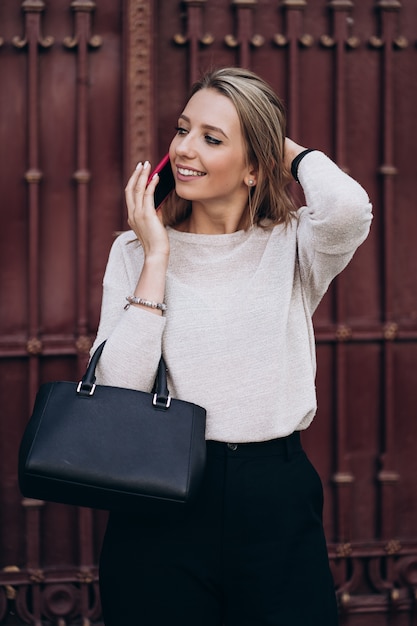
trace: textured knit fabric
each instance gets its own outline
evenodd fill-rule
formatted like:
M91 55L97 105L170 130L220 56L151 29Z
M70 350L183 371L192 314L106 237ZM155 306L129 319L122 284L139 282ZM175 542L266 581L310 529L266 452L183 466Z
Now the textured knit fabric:
M307 154L300 164L298 173L307 204L299 209L297 218L286 228L281 225L268 229L257 227L222 235L202 235L169 230L170 253L165 300L168 308L163 317L133 306L124 311L125 297L134 293L143 262L143 252L132 231L120 235L113 244L105 274L100 326L93 349L103 340L108 339L97 369L97 383L150 391L161 352L167 364L169 385L172 396L201 405L207 409L206 439L238 443L270 440L308 427L316 412L315 374L316 364L312 316L331 281L345 267L368 234L372 217L368 196L361 186L341 170L320 151Z

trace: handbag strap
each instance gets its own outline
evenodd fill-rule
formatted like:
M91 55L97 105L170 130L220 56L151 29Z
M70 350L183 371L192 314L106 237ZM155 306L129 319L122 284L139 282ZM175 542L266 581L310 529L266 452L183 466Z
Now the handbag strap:
M157 374L155 380L153 390L153 397L152 404L158 409L165 410L169 408L171 400L167 385L167 370L165 362L162 356L161 357L158 366ZM93 396L96 387L95 380L96 382L95 370L105 345L106 339L97 347L90 360L85 373L78 385L77 390L77 394L84 396Z

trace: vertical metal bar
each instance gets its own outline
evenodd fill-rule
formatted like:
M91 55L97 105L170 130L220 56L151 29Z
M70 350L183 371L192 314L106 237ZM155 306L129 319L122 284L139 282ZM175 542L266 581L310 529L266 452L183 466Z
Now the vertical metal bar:
M335 160L341 168L346 170L346 87L345 58L346 42L349 36L348 27L348 13L353 7L353 2L346 0L342 2L339 0L330 0L329 6L333 11L335 47L335 136Z
M397 172L394 163L394 115L393 59L392 46L394 39L394 25L396 14L401 8L401 4L396 0L379 0L376 4L380 13L382 42L381 40L382 120L381 128L382 136L382 164L379 170L382 177L383 243L383 282L384 290L383 305L385 329L384 357L383 362L383 404L384 408L382 446L380 457L380 470L377 477L380 484L380 534L382 539L391 539L395 534L395 495L394 490L399 478L398 474L394 469L393 451L394 441L394 389L393 340L396 335L396 325L393 319L392 265L393 259L393 237L392 230L394 203L394 176Z
M288 125L288 135L298 141L299 139L299 95L298 90L300 77L299 70L299 47L298 49L299 38L302 33L302 11L306 8L307 4L306 0L283 0L282 5L286 13L286 39L288 43L288 50L287 71L288 81L287 88L288 92L287 99L289 108Z
M77 47L77 54L76 127L77 144L75 180L77 187L77 278L76 282L77 288L77 333L78 337L86 336L88 325L87 317L88 259L87 255L88 249L88 187L91 176L88 166L88 138L87 134L88 124L88 49L87 49L90 30L91 11L95 9L95 3L88 0L84 2L76 0L70 4L75 14L75 28Z
M185 4L187 7L187 33L186 37L183 41L188 42L189 52L189 68L188 66L189 83L192 84L199 78L199 48L202 37L202 18L203 6L207 0L184 0Z
M236 45L239 51L239 58L238 62L241 67L246 68L250 68L250 51L252 24L252 12L257 4L257 0L232 0L232 3L236 8L237 29L236 30L237 34Z
M88 103L89 77L88 48L92 45L98 47L102 40L98 37L91 38L91 27L92 13L97 5L91 0L73 0L71 7L75 14L75 34L73 38L67 37L63 43L69 48L76 49L77 53L76 111L77 115L76 124L76 139L77 143L75 180L77 185L76 201L77 221L77 275L76 279L77 291L77 342L78 368L80 375L85 366L85 357L83 353L89 343L87 335L88 325L88 218L89 186L91 175L89 168L89 155L88 132L89 110ZM78 511L78 522L79 558L84 578L86 571L93 565L93 545L92 536L93 532L92 511L81 507ZM82 584L80 603L84 624L88 623L87 617L89 604L87 584Z
M34 626L41 626L42 607L41 604L41 590L40 585L44 580L44 575L40 566L41 560L40 547L41 525L41 510L44 505L43 501L24 498L22 503L26 513L26 566L29 573L30 571L31 589L31 612L34 622Z
M45 3L41 0L26 0L21 4L25 15L25 38L13 37L14 46L20 48L27 47L28 53L27 78L27 160L28 168L25 174L25 178L28 185L28 305L28 333L27 350L30 355L37 355L42 351L42 345L39 337L40 315L39 284L39 233L40 209L39 205L40 185L42 177L39 161L39 123L38 114L39 108L38 93L39 71L39 47L49 47L53 42L52 38L41 38L40 17L45 8ZM31 406L38 384L38 359L29 359L29 401Z
M88 0L84 2L76 0L70 4L75 13L75 35L77 42L77 87L76 100L77 122L77 161L74 176L77 186L77 334L79 338L87 335L88 242L88 204L89 184L91 176L88 166L88 80L89 76L88 59L88 43L90 35L91 14L95 7L95 3ZM92 563L92 526L91 511L87 509L79 509L79 552L81 565ZM80 363L80 372L84 365Z
M201 8L199 4L189 3L188 8L188 23L189 45L189 80L192 85L198 78L198 56L199 44L200 22L200 12Z
M29 216L28 223L29 245L28 254L29 261L28 270L28 336L27 349L29 354L35 357L42 351L42 345L39 336L40 305L39 292L39 271L40 265L39 252L39 231L40 227L39 204L40 183L42 178L42 173L39 168L38 97L38 45L40 29L40 11L44 9L44 6L35 7L33 14L31 10L33 7L24 2L22 6L26 13L26 29L28 40L28 80L27 103L28 136L27 140L28 166L25 176L28 186L28 208ZM29 396L31 405L39 384L39 358L29 358L28 368L29 378Z
M126 182L138 161L151 158L153 163L157 157L156 148L156 126L154 108L154 98L152 78L154 74L153 65L154 0L123 0L123 12L124 16L123 29L124 62L123 75L124 83L123 87L124 95L124 152L123 175ZM123 207L123 221L125 212Z
M39 274L40 263L39 256L40 202L39 204L40 184L42 177L39 160L39 123L38 114L39 108L38 93L39 71L39 47L49 48L53 43L53 37L42 38L41 33L41 14L45 8L45 3L41 0L25 0L21 6L25 16L25 34L23 38L17 36L12 39L13 45L18 48L27 48L28 53L27 76L27 162L28 168L25 177L28 186L28 333L27 350L30 355L36 356L42 351L42 345L39 337L40 323ZM40 512L41 502L24 499L21 503L25 510L25 519L27 531L26 556L28 567L35 571L39 570L41 560L40 549ZM36 391L39 385L39 358L29 358L29 403L28 410L30 414ZM39 587L34 588L34 612L39 610Z
M339 340L335 346L335 355L336 375L335 379L336 413L335 417L336 425L336 453L335 457L336 469L333 479L336 489L335 503L337 508L335 534L338 542L348 542L351 538L352 514L351 500L354 477L351 471L350 458L346 448L347 438L347 393L346 384L347 366L346 341L350 336L350 329L344 324L346 307L343 285L343 276L339 276L334 284L335 319L338 329L337 335ZM346 157L346 109L345 42L348 36L346 13L352 6L352 2L336 0L328 2L333 14L333 35L335 55L334 62L334 116L335 120L334 129L335 159L338 164L345 169Z

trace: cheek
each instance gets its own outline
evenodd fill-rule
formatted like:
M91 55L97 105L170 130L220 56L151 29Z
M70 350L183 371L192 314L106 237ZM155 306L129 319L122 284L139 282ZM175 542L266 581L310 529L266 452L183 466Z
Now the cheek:
M234 162L229 160L225 162L217 164L216 169L217 176L219 181L221 180L223 184L230 188L234 188L239 185L243 183L243 169L236 165L236 161Z
M172 163L175 157L175 150L177 141L177 137L175 136L174 136L170 144L169 149L169 155L171 162Z

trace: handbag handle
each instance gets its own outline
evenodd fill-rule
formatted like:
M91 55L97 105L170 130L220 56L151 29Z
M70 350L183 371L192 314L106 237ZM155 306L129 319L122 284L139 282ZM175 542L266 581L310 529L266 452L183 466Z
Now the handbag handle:
M167 378L166 374L167 370L163 357L161 356L158 366L157 374L155 380L153 390L153 397L152 404L158 409L165 410L169 408L171 401L171 397L168 390L167 383ZM96 387L95 380L96 382L95 370L106 342L106 339L97 348L91 358L85 373L77 387L77 394L84 396L93 396Z

